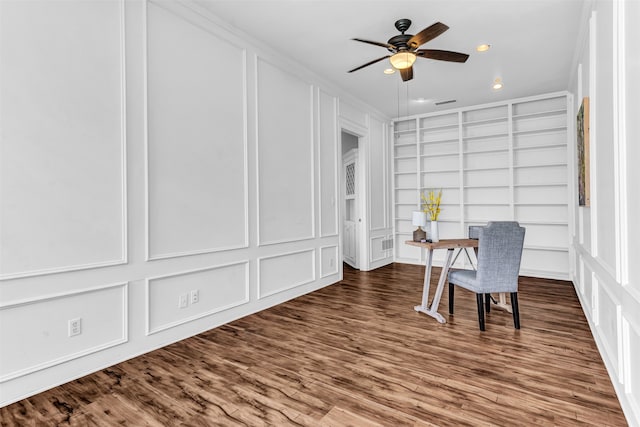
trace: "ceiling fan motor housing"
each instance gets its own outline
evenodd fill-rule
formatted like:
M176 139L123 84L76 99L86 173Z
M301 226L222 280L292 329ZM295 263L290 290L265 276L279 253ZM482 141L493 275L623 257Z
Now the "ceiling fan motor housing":
M388 48L389 51L394 53L401 51L409 50L410 46L408 45L408 41L414 36L409 34L404 34L408 29L411 25L412 21L409 19L399 19L394 24L396 29L402 33L402 34L392 37L388 40L388 44L395 46L395 49Z
M410 46L409 47L408 42L414 35L407 34L403 34L399 35L393 37L388 40L388 43L395 46L396 50L388 49L391 52L402 51L409 50Z

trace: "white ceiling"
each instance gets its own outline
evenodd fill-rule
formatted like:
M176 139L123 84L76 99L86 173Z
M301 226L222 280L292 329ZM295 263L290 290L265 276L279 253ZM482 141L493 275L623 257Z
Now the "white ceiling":
M261 41L374 107L390 117L395 117L467 106L567 89L576 46L584 0L424 0L420 1L346 0L199 0L200 3L228 24ZM385 60L350 74L346 71L389 53L384 48L353 41L354 37L383 42L398 34L393 22L401 18L409 18L413 22L406 34L414 34L438 21L451 27L444 33L421 47L449 50L470 54L470 58L463 64L419 58L414 66L414 79L403 84L398 73L386 76L382 71L390 65ZM497 76L503 80L504 88L498 92L491 89L492 83ZM491 49L485 53L477 53L474 48L481 43L490 43ZM439 106L433 103L452 99L457 102ZM430 101L421 103L415 102L419 97Z

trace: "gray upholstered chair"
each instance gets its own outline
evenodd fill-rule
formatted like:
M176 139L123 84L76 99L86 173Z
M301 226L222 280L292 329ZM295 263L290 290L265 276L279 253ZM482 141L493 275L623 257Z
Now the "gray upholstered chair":
M457 270L449 273L449 313L454 314L454 285L460 286L476 293L479 324L480 330L485 331L484 313L486 300L487 313L490 309L490 293L510 292L511 302L515 329L520 329L518 301L517 297L519 272L524 240L525 229L516 222L508 221L500 222L490 222L484 227L474 227L473 232L470 228L470 237L474 238L477 231L479 240L477 256L478 262L477 271L469 270Z

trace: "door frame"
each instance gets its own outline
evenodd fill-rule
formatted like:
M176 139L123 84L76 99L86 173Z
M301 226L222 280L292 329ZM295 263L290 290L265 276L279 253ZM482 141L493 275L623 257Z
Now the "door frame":
M368 207L369 199L369 183L367 178L369 170L368 158L369 152L369 132L367 128L352 122L341 117L338 124L339 132L339 151L338 149L340 170L342 171L344 161L342 151L342 132L347 133L358 138L358 170L356 170L358 182L358 208L361 221L359 229L357 246L358 258L358 262L360 271L368 271L370 268L369 245L369 211ZM340 270L340 278L344 277L342 269L344 256L343 252L344 236L343 223L344 225L344 203L339 203L339 218L340 222L339 233L339 248ZM344 188L345 184L343 175L341 171L340 176L340 194L344 194Z

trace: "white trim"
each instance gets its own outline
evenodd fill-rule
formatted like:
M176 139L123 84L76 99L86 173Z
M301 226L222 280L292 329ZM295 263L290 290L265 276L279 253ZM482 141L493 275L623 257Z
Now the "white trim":
M590 27L589 36L589 119L590 171L590 203L591 225L591 246L590 251L592 256L596 258L598 254L598 227L597 229L598 217L597 180L597 160L596 156L597 138L597 128L596 124L597 120L597 88L596 84L597 76L597 51L596 47L597 40L596 35L597 23L596 25L597 14L594 10L588 23Z
M119 282L117 283L98 286L77 291L73 291L26 299L10 303L5 303L0 305L0 310L10 309L57 299L61 299L84 294L97 292L118 287L122 287L122 304L121 308L122 312L122 324L121 337L111 341L73 353L66 355L3 375L0 379L1 383L70 361L97 352L119 345L128 341L128 282Z
M143 54L142 62L143 70L143 80L142 84L143 94L143 149L144 187L144 206L145 210L144 219L144 229L145 261L149 261L151 257L150 250L150 222L149 218L150 214L149 187L149 128L148 109L149 90L148 77L148 64L149 60L148 51L148 44L149 40L148 33L148 8L149 0L143 1L143 18L142 22Z
M631 374L631 367L634 366L638 367L636 359L632 359L631 348L631 331L640 339L640 327L630 319L622 316L623 353L623 358L624 362L623 367L623 380L625 397L626 402L636 418L640 418L640 400L634 395Z
M195 269L185 270L169 274L150 277L145 279L145 309L146 313L145 320L145 335L148 336L201 318L245 304L250 302L249 288L250 284L249 269L249 260L241 260L241 261ZM186 317L173 322L163 324L151 330L150 290L152 285L152 281L198 273L236 266L245 265L245 296L243 300L237 301Z
M125 0L119 0L119 6L120 29L119 33L120 57L120 138L121 198L121 256L119 259L88 263L62 266L0 274L0 281L52 274L63 273L81 270L91 269L109 266L128 264L128 213L127 202L128 194L127 189L128 185L127 178L127 145L126 106L127 99L126 94L126 57L125 34Z
M616 259L616 279L623 286L629 285L628 260L628 206L627 202L628 186L627 180L626 145L628 141L626 133L627 124L626 111L626 101L627 97L626 88L626 47L625 32L626 2L614 2L613 6L616 20L614 24L616 31L614 44L617 48L613 50L614 58L613 63L614 89L613 93L614 99L614 119L617 124L613 127L614 135L614 154L615 184L616 229L615 233L617 254Z

